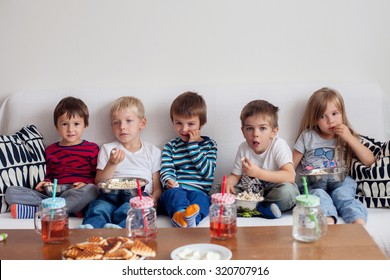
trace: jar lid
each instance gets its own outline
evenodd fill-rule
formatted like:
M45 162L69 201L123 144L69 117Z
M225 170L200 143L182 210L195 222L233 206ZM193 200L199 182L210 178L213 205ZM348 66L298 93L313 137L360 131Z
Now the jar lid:
M320 202L320 201L319 197L312 195L307 195L309 196L304 195L300 195L296 197L296 203L302 206L307 207L315 207L319 206Z
M143 196L141 200L140 197L137 196L130 199L130 204L132 208L142 209L147 208L153 207L154 203L153 199L152 198L147 196Z
M59 197L55 197L53 198L47 198L42 200L42 208L51 209L55 209L62 208L66 206L66 202L64 198Z
M233 194L227 193L221 194L223 193L216 193L211 196L212 203L229 204L231 204L235 202L235 196Z

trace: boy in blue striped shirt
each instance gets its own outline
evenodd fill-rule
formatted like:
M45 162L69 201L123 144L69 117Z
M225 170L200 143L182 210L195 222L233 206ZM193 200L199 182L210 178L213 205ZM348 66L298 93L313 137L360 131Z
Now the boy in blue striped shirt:
M162 154L162 163L160 172L161 176L161 180L164 190L160 199L162 206L170 217L174 227L195 227L204 218L209 214L210 200L208 193L213 183L217 157L217 145L215 141L206 136L202 136L200 130L207 121L207 108L204 99L196 93L192 92L185 92L177 97L173 102L170 109L170 117L172 121L174 129L178 136L170 141L164 146Z

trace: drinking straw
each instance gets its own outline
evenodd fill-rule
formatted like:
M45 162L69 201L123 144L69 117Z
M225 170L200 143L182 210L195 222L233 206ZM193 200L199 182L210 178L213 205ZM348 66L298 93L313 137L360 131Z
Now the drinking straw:
M307 185L306 176L302 176L303 184L304 188L304 192L306 196L307 199L308 197L308 189Z
M55 198L56 196L57 183L57 179L54 179L53 184L53 189L52 198ZM55 218L54 217L54 210L52 210L51 213L51 219Z
M315 216L311 213L310 208L309 211L309 218L313 223L314 221L315 227L315 232L317 236L319 233L318 222ZM306 176L302 176L304 191L305 195L307 200L309 195L308 193L308 189L307 185Z
M144 232L147 233L149 229L148 230L148 226L147 217L145 216L145 212L144 209L142 209L142 213L144 226ZM138 179L136 180L137 184L138 194L141 201L142 199L142 194L141 189L140 182Z
M140 183L138 179L136 180L137 184L138 194L141 201L142 199L142 195Z
M226 175L223 176L222 187L222 192L221 190L223 196L225 194L226 182Z
M218 231L217 233L218 237L220 236L221 232L222 217L223 211L223 205L221 202L220 209L218 225ZM226 175L223 176L222 186L221 191L223 197L225 193L226 183Z

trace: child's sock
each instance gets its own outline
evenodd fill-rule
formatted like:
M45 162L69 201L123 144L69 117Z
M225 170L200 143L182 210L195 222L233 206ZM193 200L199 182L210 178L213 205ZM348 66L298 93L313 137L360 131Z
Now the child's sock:
M196 218L199 213L200 209L200 208L197 204L193 204L189 206L188 206L184 212L183 215L188 227L195 227L196 225Z
M79 229L93 229L94 227L90 224L82 224L77 227Z
M172 224L174 227L185 228L187 227L187 223L183 215L184 211L176 211L171 220Z
M106 223L103 228L116 229L122 229L122 227L118 226L120 225L110 223Z
M10 208L11 210L11 216L15 219L30 219L34 218L35 212L37 212L39 207L38 206L34 206L21 204L12 204Z
M281 216L281 212L278 206L274 203L270 204L266 204L258 203L257 208L257 209L260 213L261 217L267 218L270 219L280 218Z

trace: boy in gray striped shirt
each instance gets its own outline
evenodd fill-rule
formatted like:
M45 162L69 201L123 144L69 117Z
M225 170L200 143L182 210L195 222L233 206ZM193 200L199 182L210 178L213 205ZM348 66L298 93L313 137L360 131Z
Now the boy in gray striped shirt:
M178 136L170 141L164 146L162 154L162 163L160 172L161 176L161 182L163 186L163 193L160 199L161 205L170 217L174 227L195 227L204 218L209 214L210 200L208 193L213 183L217 157L217 145L214 140L206 136L202 136L200 130L207 121L207 108L203 97L193 92L185 92L177 97L173 102L170 109L170 115L174 129Z

